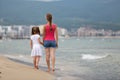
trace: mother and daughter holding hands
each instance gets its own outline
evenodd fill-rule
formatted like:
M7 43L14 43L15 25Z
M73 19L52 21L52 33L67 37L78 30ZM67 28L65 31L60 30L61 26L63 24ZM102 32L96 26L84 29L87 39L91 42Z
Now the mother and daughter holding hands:
M30 45L32 50L31 51L31 56L33 57L33 61L34 67L35 69L39 69L38 65L41 57L42 55L42 50L41 46L43 45L45 47L46 61L48 69L48 72L53 71L54 73L55 69L55 50L58 46L58 34L57 25L52 23L52 16L49 12L47 15L46 13L46 18L47 22L44 26L43 33L43 43L40 39L40 32L39 27L32 27L32 32L31 32L32 34L30 38ZM52 63L52 68L50 68L50 59Z

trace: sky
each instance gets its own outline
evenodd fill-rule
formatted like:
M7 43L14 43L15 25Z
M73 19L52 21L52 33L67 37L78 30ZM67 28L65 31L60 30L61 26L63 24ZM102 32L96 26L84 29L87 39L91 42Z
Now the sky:
M109 23L115 24L119 24L120 26L120 0L0 0L0 24L41 24L45 23L45 17L44 19L45 14L49 12L53 14L54 18L54 21L61 26L66 27L73 26L78 27L82 24L87 24L85 23L94 24L98 24L98 25L102 23L103 24L107 25Z

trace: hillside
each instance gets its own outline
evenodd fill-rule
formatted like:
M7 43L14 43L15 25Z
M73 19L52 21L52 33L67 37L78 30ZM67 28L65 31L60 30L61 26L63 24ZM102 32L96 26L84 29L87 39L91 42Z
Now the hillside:
M36 0L0 0L0 24L23 24L27 25L36 24L43 24L46 22L45 19L45 14L49 12L50 12L53 14L54 22L58 24L58 26L64 27L67 28L77 28L84 25L94 25L95 28L101 28L117 30L120 29L120 9L119 9L120 7L119 2L120 4L120 0L67 0L55 1L47 2Z

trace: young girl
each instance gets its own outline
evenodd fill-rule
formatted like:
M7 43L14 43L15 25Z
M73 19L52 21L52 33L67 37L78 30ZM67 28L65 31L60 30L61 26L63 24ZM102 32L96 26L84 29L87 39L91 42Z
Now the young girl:
M32 34L30 38L30 44L32 51L31 50L31 55L33 58L34 67L35 69L39 69L38 66L40 59L41 55L42 57L42 52L41 43L43 46L43 44L40 40L40 32L39 27L33 27L32 29L32 33L30 34Z

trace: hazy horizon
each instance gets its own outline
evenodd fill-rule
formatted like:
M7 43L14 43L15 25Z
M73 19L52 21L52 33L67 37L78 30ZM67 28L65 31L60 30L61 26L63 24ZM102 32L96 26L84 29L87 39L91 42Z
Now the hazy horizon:
M95 28L102 28L115 30L119 30L120 28L120 15L119 17L120 12L119 7L120 7L119 3L120 1L118 0L99 0L101 1L95 0L0 0L0 24L3 25L9 25L13 24L22 25L31 25L36 24L34 25L41 24L45 24L46 22L45 18L45 14L49 12L53 14L53 22L54 22L60 26L66 28L77 28L84 25L91 25Z

